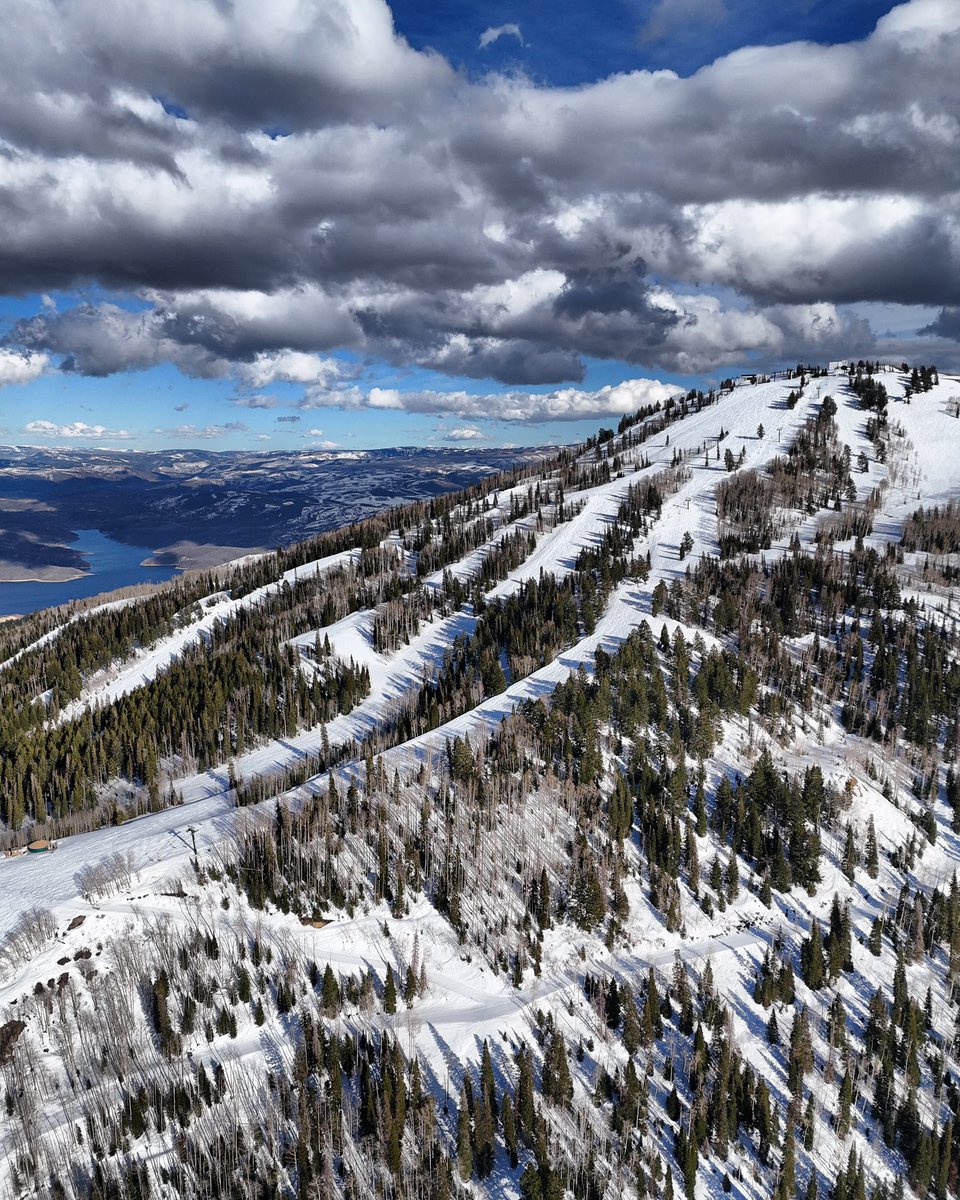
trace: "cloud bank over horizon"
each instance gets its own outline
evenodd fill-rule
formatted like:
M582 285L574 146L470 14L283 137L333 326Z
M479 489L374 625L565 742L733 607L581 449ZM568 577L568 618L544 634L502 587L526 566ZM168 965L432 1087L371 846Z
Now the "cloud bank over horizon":
M277 407L390 410L533 422L614 414L630 391L667 387L649 376L708 377L744 361L764 366L849 353L924 357L947 367L960 364L960 76L960 8L946 0L915 0L891 9L861 42L742 47L684 77L668 70L621 72L580 87L558 87L518 72L472 75L403 40L383 0L282 1L267 20L256 0L152 0L133 11L121 0L31 0L0 46L0 152L4 157L0 289L6 296L43 295L43 303L9 320L0 354L0 384L27 384L53 372L62 379L103 378L170 365L190 380L225 381L230 403L251 412ZM659 42L691 6L660 0L639 36ZM590 386L590 363L620 363L631 379L619 389ZM867 308L894 305L908 317L898 333L879 328ZM523 46L519 25L508 23L477 31L483 47L504 39ZM193 429L240 432L242 423L219 419ZM401 381L410 370L430 375L431 386Z

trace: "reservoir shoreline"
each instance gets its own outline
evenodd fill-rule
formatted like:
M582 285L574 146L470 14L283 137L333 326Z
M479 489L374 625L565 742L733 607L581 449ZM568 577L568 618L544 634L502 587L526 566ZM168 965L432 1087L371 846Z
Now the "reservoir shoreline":
M144 561L154 554L153 548L127 546L108 537L95 529L77 529L78 539L72 545L91 565L91 571L81 572L62 567L42 567L32 570L19 564L4 564L18 571L19 578L5 577L0 565L0 616L9 618L87 598L136 584L165 582L180 573L177 565L145 565Z

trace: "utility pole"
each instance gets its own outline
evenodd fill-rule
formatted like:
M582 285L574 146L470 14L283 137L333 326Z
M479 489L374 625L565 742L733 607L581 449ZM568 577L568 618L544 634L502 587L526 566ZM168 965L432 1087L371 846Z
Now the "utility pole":
M198 858L196 842L196 838L197 828L190 826L186 831L190 834L192 843L195 862L198 861Z

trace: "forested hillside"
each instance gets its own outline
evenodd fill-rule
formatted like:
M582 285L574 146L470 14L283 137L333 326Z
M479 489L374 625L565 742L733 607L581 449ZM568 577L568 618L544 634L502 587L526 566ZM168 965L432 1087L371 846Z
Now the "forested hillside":
M960 382L929 367L859 362L733 383L641 411L557 458L155 591L0 627L0 916L0 1196L19 1197L522 1197L526 1200L759 1197L847 1200L956 1195L960 1189L960 600ZM38 837L56 842L55 853L18 853Z

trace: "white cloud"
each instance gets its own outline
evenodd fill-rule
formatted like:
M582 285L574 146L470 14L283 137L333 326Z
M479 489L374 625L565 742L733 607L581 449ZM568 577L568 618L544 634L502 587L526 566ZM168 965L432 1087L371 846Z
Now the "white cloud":
M517 23L510 22L497 26L491 26L484 30L479 41L479 48L484 49L495 43L502 37L507 36L515 38L521 46L525 46L520 27Z
M312 429L302 434L302 436L305 440L309 440L313 443L311 449L332 450L338 448L339 444L335 441L323 438L323 429Z
M468 426L463 426L454 428L446 433L446 439L454 441L466 441L489 440L489 435L485 434L480 430L474 427Z
M126 430L112 430L100 425L90 425L84 422L58 423L43 419L37 419L24 424L24 432L51 438L95 440L127 440L137 436Z
M37 0L24 15L19 42L5 57L5 65L18 81L31 78L37 91L53 95L79 64L93 63L98 49L109 48L109 57L101 59L100 71L108 65L109 104L154 124L168 136L189 137L202 118L244 119L260 129L289 121L295 115L306 121L338 120L361 113L375 116L396 103L443 85L453 72L439 55L417 53L395 32L391 12L384 0L327 0L322 4L286 2L265 7L261 0L166 0L130 7L125 0L80 2L65 15L56 0ZM147 98L161 93L171 97L189 118L179 121ZM44 41L60 20L67 38L61 43Z
M960 30L960 10L952 0L914 0L914 3L897 5L877 22L877 35L897 41L919 36L922 41L928 40L930 36L941 36L947 32Z
M335 388L329 388L322 386L308 387L296 405L297 409L306 410L334 407L352 409L367 407L369 393L364 393L357 385L345 385ZM380 392L377 387L370 392ZM369 405L374 408L379 405ZM378 407L385 407L382 403Z
M194 424L185 424L170 428L156 428L152 432L156 435L173 440L217 440L233 434L249 433L249 428L244 422L228 422L220 424L209 424L205 426L198 426Z
M329 385L341 376L341 367L335 360L315 354L289 350L258 353L251 362L237 364L235 372L240 381L251 388L258 389L280 382Z
M879 193L870 197L815 194L775 201L738 199L688 207L684 212L696 232L671 263L686 274L694 263L710 281L751 293L801 300L810 293L812 276L820 274L821 290L833 295L852 286L845 267L870 275L870 266L879 266L918 227L930 236L927 206L921 198ZM942 223L943 249L948 257L960 258L960 217L949 212ZM900 272L908 279L911 272Z
M373 387L368 394L367 401L368 405L373 408L396 409L403 407L401 396L397 389L383 389L379 387Z
M397 407L409 412L533 423L555 420L559 421L606 417L631 413L648 404L662 403L679 392L677 387L652 379L632 379L591 391L575 388L565 388L546 393L516 390L499 393L475 394L460 390L440 391L429 389L397 393ZM331 392L324 395L324 405L329 407L364 408L377 407L358 388L352 387L345 393ZM484 435L472 426L461 426L447 435L458 440L475 440Z
M30 383L46 372L50 364L48 354L33 352L21 352L13 350L0 349L0 387L15 384Z

